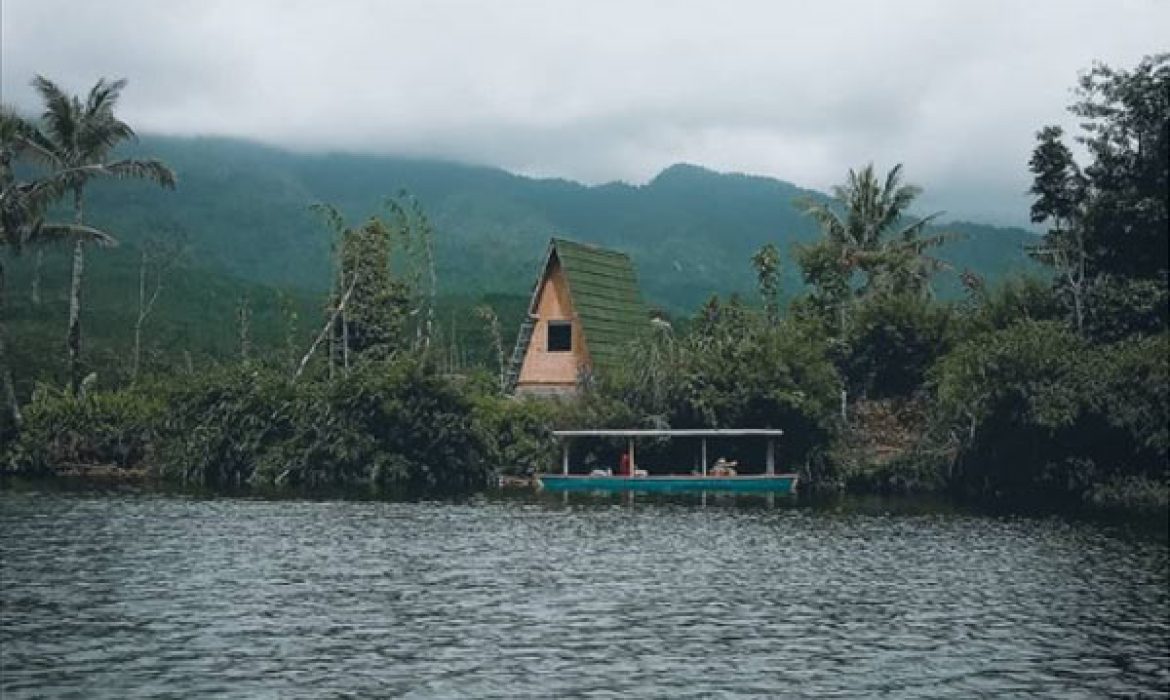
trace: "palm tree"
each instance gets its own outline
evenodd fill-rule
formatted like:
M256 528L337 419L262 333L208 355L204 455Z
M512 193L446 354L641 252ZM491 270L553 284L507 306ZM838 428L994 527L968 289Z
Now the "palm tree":
M945 234L925 238L921 235L927 225L941 215L939 211L923 218L908 217L907 210L921 191L919 187L902 183L902 164L895 165L882 181L875 172L871 162L859 171L849 170L846 185L833 187L833 197L830 203L805 197L799 203L805 213L816 221L825 234L825 241L837 254L842 272L850 278L855 270L866 273L867 279L859 294L880 290L929 292L929 277L943 264L924 255L924 251L945 241Z
M108 83L104 78L91 88L85 101L67 94L52 82L39 75L33 80L33 85L40 94L45 106L42 130L36 133L38 144L55 159L58 170L63 174L66 190L72 197L75 226L84 226L84 187L95 174L107 174L120 178L150 179L163 187L174 188L175 174L158 159L127 159L105 162L117 144L137 138L130 126L116 117L113 110L127 81L117 80ZM67 344L70 388L75 393L80 385L80 356L81 336L80 319L85 240L78 238L74 244Z
M0 252L19 253L24 246L64 242L84 241L101 245L113 244L113 238L101 231L81 225L46 222L43 217L46 208L65 193L71 178L83 170L91 176L102 174L100 166L90 166L76 171L56 171L31 182L16 182L13 163L19 157L45 164L55 163L54 156L42 148L36 139L34 127L5 106L0 105ZM7 336L3 313L5 304L5 270L0 256L0 391L12 425L19 428L23 420L16 399L11 369L7 360Z
M949 236L942 234L924 238L921 233L941 212L918 218L908 216L907 211L922 189L902 182L902 164L895 165L883 179L878 177L871 162L859 171L850 170L845 185L833 187L831 202L804 198L798 202L805 214L814 219L826 235L823 241L798 253L806 278L811 280L837 318L837 348L847 337L847 313L851 300L876 293L895 293L930 294L930 278L946 264L925 254L925 249L941 244ZM843 421L847 416L847 390L841 387L841 413ZM855 288L851 281L858 270L867 276L864 284Z

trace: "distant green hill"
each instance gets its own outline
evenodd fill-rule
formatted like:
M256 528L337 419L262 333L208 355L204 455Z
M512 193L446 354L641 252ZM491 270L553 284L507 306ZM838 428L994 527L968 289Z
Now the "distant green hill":
M186 260L166 275L158 300L143 329L143 373L195 370L241 357L241 309L246 307L249 358L287 366L290 372L319 333L325 320L326 293L291 286L283 288L242 280L220 270L201 268ZM27 399L37 382L63 387L67 378L65 342L71 258L66 248L49 249L44 258L41 305L32 305L30 295L33 255L5 256L3 262L8 273L5 318L11 341L9 348L19 395ZM125 383L131 376L134 325L137 317L140 249L130 242L111 249L89 249L83 300L83 371L97 373L99 386L110 387ZM437 303L435 341L441 348L444 367L482 366L494 370L497 362L487 324L474 313L475 306L487 303L499 316L506 344L512 341L527 303L526 295L487 294L474 296L446 295Z
M241 355L239 309L245 305L249 310L248 331L252 356L290 363L292 356L308 347L308 334L320 328L324 299L300 290L285 291L184 265L168 273L154 310L143 326L143 372L195 369ZM21 397L28 397L36 380L60 387L66 382L65 344L71 259L65 249L55 249L45 256L42 280L42 304L34 306L29 299L32 254L4 258L5 267L9 272L5 313L10 339L11 360ZM139 252L131 243L113 249L90 250L83 299L83 355L85 372L97 371L100 387L119 384L130 377L134 326L137 317Z
M784 282L789 295L801 286L790 252L793 243L815 240L821 234L792 204L796 196L824 196L775 179L713 172L690 165L671 166L643 187L617 183L591 187L567 181L530 179L495 169L441 162L370 156L299 154L234 140L148 137L134 151L163 158L179 173L179 189L170 193L136 182L96 183L88 199L88 220L118 235L123 245L89 253L85 291L84 358L103 385L124 380L129 370L141 244L154 237L182 234L190 252L170 278L145 333L145 369L181 369L239 356L238 307L247 298L254 354L290 364L320 328L329 276L329 233L307 206L323 200L337 205L354 221L378 212L385 197L405 188L421 200L436 227L440 292L438 341L453 364L493 366L496 361L484 323L472 310L485 301L499 313L505 345L513 340L549 237L555 234L619 248L633 255L647 301L671 312L688 315L712 293L754 295L754 277L747 260L764 242L776 242L784 255ZM46 256L43 305L35 308L28 299L32 254L7 260L8 321L20 394L27 397L35 380L63 384L69 256L58 249ZM957 223L943 227L960 235L940 253L956 270L939 275L934 286L944 297L960 294L956 272L968 268L992 282L1008 274L1036 269L1023 250L1035 236L1023 230Z
M328 233L306 205L323 200L337 205L355 221L378 211L384 197L405 189L420 199L436 226L441 293L476 298L485 293L527 295L548 238L555 234L620 248L633 255L648 302L675 311L690 311L711 293L751 292L755 283L747 259L762 244L775 241L785 255L784 280L789 293L799 287L799 275L788 254L792 243L814 240L820 233L792 204L800 195L823 196L776 179L714 172L690 165L673 165L644 186L614 183L591 187L567 181L525 178L496 169L443 162L342 154L300 154L235 140L147 137L134 150L162 158L179 173L179 190L169 193L129 182L94 186L89 208L94 220L133 244L161 230L183 230L193 247L192 264L253 282L318 292L328 285ZM1022 249L1035 236L1025 231L957 222L943 227L963 235L939 254L959 271L968 268L993 282L1006 274L1035 268ZM935 285L945 296L958 291L957 276L943 274Z

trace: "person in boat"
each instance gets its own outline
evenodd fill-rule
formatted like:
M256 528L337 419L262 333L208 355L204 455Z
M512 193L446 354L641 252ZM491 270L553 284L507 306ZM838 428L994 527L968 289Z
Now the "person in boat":
M620 458L618 474L622 476L631 476L631 459L628 451L623 451Z
M715 462L710 472L712 476L718 476L722 477L729 476L736 476L737 472L735 467L738 465L738 461L730 461L721 456Z

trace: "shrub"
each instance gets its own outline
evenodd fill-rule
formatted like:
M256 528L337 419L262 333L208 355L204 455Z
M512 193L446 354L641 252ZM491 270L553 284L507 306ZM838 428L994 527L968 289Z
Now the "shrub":
M556 418L558 404L544 400L502 397L495 395L486 394L477 397L475 404L475 422L486 446L489 461L498 468L501 473L516 475L537 471L543 471L556 462L555 442L551 434Z
M785 429L785 438L777 443L777 457L781 464L804 464L814 448L826 446L835 428L835 410L839 380L814 324L789 321L775 325L733 302L721 306L713 302L705 308L690 334L680 338L664 329L630 348L621 370L600 388L601 396L616 405L608 408L608 416L630 415L625 426L646 424L650 427L699 428L772 427Z
M1027 321L968 340L942 359L931 371L935 395L932 418L937 428L953 436L959 447L958 477L963 488L981 494L1019 495L1033 493L1086 495L1093 484L1119 476L1141 476L1166 479L1168 395L1168 335L1094 347L1058 323Z
M492 474L492 448L505 441L489 442L485 427L477 424L474 397L414 358L400 358L393 361L367 363L340 379L293 382L282 371L246 365L218 369L198 376L171 376L167 382L110 392L96 392L81 400L42 389L26 409L26 428L2 455L4 465L22 471L46 471L76 465L152 466L163 477L214 488L250 486L340 487L361 485L415 492L467 490L487 485Z
M5 461L11 470L34 472L77 465L112 465L120 467L141 467L154 448L156 424L164 411L163 402L146 392L127 390L112 392L93 392L81 399L40 386L24 409L25 427L10 446Z
M473 401L450 382L417 360L400 358L391 362L370 362L337 380L294 383L283 375L264 370L232 370L179 389L170 396L175 409L164 423L163 473L211 486L242 485L324 487L364 485L417 492L466 490L486 485L490 479L489 450L473 420Z
M951 346L953 313L949 307L930 303L918 295L879 295L862 303L851 320L847 340L847 349L842 363L851 394L876 399L910 396L922 385L928 368Z

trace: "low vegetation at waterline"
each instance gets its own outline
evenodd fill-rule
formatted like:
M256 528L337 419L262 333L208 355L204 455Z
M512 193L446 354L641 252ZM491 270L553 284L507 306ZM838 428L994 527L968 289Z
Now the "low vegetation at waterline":
M416 362L405 360L393 363L371 362L338 378L295 381L270 367L246 363L197 376L155 378L117 391L95 392L82 398L44 390L27 406L25 427L9 450L9 461L34 472L90 464L114 464L120 467L146 469L158 477L215 488L368 486L401 490L465 490L487 487L493 470L492 443L478 427L474 401L452 382Z
M1068 498L1102 504L1166 504L1170 447L1170 296L1167 291L1167 164L1170 160L1170 56L1148 58L1130 72L1098 67L1083 76L1074 110L1088 125L1081 137L1091 162L1078 165L1056 127L1042 128L1031 162L1034 221L1049 228L1030 252L1050 273L991 285L967 270L949 270L930 253L948 237L909 212L920 190L903 182L900 165L883 174L871 165L850 172L831 202L806 201L803 208L822 230L822 239L786 253L768 244L743 265L760 299L712 298L689 318L648 320L644 333L631 339L618 371L585 380L573 401L525 400L502 395L506 350L496 308L467 310L484 325L478 363L461 363L453 338L443 332L434 239L439 236L419 202L404 193L386 200L384 210L353 226L332 206L314 205L333 240L332 273L323 318L290 312L263 348L246 304L230 324L237 349L211 362L146 365L117 381L79 377L74 315L67 321L70 374L63 383L41 375L31 395L18 395L10 345L7 309L0 310L0 381L5 405L0 462L5 472L54 473L85 465L110 465L213 488L312 488L350 486L417 492L473 490L489 485L497 474L546 469L556 461L551 430L572 427L780 427L786 431L777 458L812 490L951 491L981 498ZM90 176L115 175L108 164L53 164L37 182L17 183L11 162L36 150L35 127L5 113L3 243L12 249L113 240L109 233L45 221L55 199L77 191L68 168L83 167ZM643 464L690 468L688 447L649 441L639 450ZM148 308L159 293L143 256L137 332L149 333ZM585 467L612 465L620 447L599 442L575 454ZM939 301L932 281L946 274L959 276L967 292L963 300ZM800 294L781 299L784 263L794 264L807 286Z

